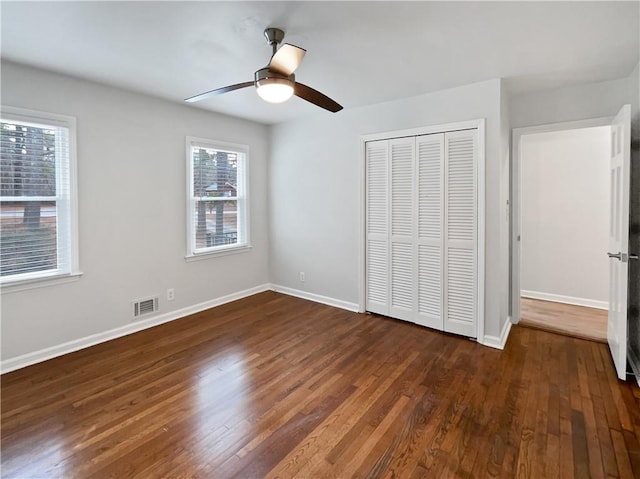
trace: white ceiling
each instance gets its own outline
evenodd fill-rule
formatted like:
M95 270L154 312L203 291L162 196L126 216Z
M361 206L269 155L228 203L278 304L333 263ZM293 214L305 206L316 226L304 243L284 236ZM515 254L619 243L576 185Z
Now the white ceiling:
M187 97L225 85L253 80L253 72L269 63L270 50L263 36L264 27L275 26L286 30L285 41L307 49L307 54L296 74L296 79L330 96L346 108L382 102L503 76L512 92L619 78L629 75L639 60L639 2L626 2L230 2L1 2L1 49L3 58L147 93L178 102ZM202 101L195 106L265 123L276 123L307 115L332 115L296 97L281 105L268 104L259 99L252 87Z

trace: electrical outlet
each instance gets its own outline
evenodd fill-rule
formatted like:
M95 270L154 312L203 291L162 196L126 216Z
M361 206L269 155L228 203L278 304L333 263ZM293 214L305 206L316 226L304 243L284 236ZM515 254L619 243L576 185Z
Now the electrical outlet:
M301 282L305 282L305 273L300 271L299 276Z
M167 289L167 300L169 301L173 301L175 298L175 293L174 288L171 288Z

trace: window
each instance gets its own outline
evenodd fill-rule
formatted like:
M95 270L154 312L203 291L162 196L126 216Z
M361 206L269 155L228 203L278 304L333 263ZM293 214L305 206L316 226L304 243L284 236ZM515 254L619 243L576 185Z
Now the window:
M248 147L240 145L233 145L195 138L187 137L188 187L188 257L209 253L230 251L248 247L247 209L246 198L246 184Z
M2 107L0 119L0 279L3 284L8 284L77 273L77 235L75 195L75 118L68 117L7 107Z

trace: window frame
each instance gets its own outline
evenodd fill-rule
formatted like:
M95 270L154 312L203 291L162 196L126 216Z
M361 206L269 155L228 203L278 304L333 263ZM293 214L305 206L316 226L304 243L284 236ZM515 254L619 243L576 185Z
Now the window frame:
M191 261L205 259L213 257L244 252L251 249L250 235L249 196L249 146L245 145L190 136L186 136L186 143L186 250L185 261ZM238 185L236 198L238 221L238 242L231 245L222 245L205 248L196 248L195 243L196 239L193 227L195 220L195 198L193 188L193 177L194 173L192 151L193 146L238 154L238 164L243 166L238 171ZM213 199L209 201L225 201Z
M65 282L74 281L82 274L79 269L78 211L77 160L77 126L75 117L53 113L2 105L0 109L0 119L4 121L65 128L68 130L68 193L61 187L62 175L56 174L56 240L59 245L58 251L63 253L63 261L64 267L42 271L14 274L9 276L0 277L0 283L3 292L11 292Z

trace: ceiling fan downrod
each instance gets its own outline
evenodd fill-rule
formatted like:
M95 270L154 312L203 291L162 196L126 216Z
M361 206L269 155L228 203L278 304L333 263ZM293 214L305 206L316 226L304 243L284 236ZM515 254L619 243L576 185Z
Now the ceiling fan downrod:
M278 46L283 40L285 35L284 31L278 28L269 27L264 30L264 35L267 40L267 42L272 48L272 55L276 53Z

